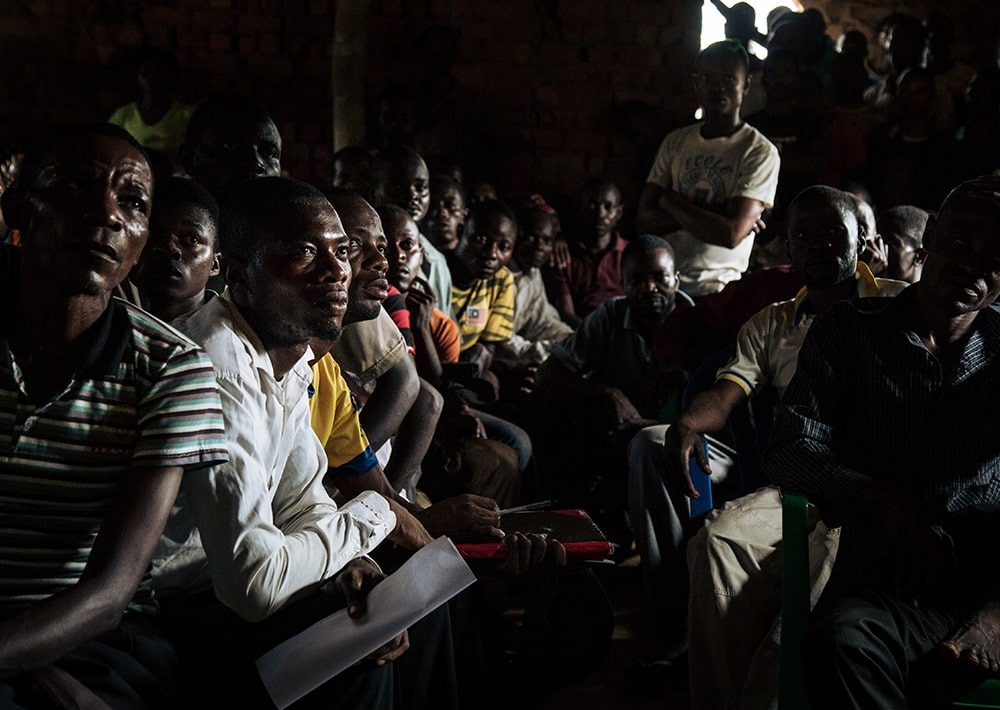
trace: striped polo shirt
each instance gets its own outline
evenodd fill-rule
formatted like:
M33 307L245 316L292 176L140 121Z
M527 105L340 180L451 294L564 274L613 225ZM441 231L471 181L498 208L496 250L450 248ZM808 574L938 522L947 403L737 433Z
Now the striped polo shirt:
M479 342L489 343L506 342L514 333L514 318L516 289L512 272L506 267L501 267L497 272L488 278L476 279L469 288L452 287L452 316L459 328L461 339L461 352L465 351Z
M81 576L103 519L113 505L124 477L140 467L183 467L189 471L228 459L220 402L211 361L197 345L156 318L120 300L114 299L94 326L95 339L80 369L64 390L47 403L32 402L25 389L21 370L12 356L7 337L12 312L0 320L0 619L75 584ZM140 608L150 601L147 573L133 603Z

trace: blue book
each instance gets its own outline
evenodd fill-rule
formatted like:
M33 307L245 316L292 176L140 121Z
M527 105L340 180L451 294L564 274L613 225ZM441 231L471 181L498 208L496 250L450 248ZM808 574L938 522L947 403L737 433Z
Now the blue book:
M712 487L709 473L702 468L696 457L692 456L689 462L691 480L700 497L690 499L690 513L693 520L705 515L713 508ZM700 437L707 459L709 452L709 448L706 436L703 433Z

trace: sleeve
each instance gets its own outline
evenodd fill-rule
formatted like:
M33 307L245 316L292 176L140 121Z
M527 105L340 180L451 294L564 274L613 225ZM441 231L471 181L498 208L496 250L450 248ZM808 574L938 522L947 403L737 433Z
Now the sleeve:
M398 291L394 293L390 290L390 294L383 303L383 307L390 316L402 335L408 351L412 354L414 350L414 344L411 330L410 319L410 313L405 304L404 296Z
M321 485L327 462L319 441L309 427L308 406L304 397L290 413L286 428L298 438L282 471L273 471L265 465L260 445L265 429L255 423L264 413L259 403L245 400L253 395L241 380L220 378L220 390L229 447L229 463L187 474L183 484L199 528L217 598L247 621L262 621L299 594L337 573L352 559L370 552L395 527L395 517L384 498L369 490L339 509Z
M832 445L838 410L838 400L852 390L839 371L844 367L844 357L831 312L817 317L810 327L800 351L796 372L784 394L772 432L770 443L762 462L765 475L781 488L806 495L815 501L837 504L847 501L863 486L870 482L871 478L839 463Z
M570 371L581 376L598 369L607 353L612 327L612 322L610 308L621 299L614 299L604 304L584 318L577 330L554 349L550 357L555 361Z
M437 307L446 313L451 311L452 285L452 279L445 255L436 248L421 232L417 238L424 256L423 263L421 268L434 293Z
M461 351L461 338L457 324L440 309L436 309L432 312L431 323L432 333L439 360L442 364L458 362Z
M758 138L739 165L739 171L731 197L743 197L758 200L768 207L773 207L778 181L780 158L777 148L762 135L758 134Z
M180 466L190 469L207 466L225 461L228 457L223 419L217 384L211 362L201 349L189 347L174 354L151 380L151 384L139 403L139 430L132 460L133 465L148 466Z
M115 109L106 122L124 128L129 105L125 104Z
M361 408L338 370L334 379L327 386L332 388L333 396L330 400L332 426L326 441L322 442L328 461L328 467L346 475L362 475L378 464L375 454L371 448L361 425L358 413Z
M509 339L513 333L516 292L513 275L509 270L503 269L502 273L495 283L493 296L490 303L488 319L485 327L479 338L479 342L503 342Z
M769 370L766 347L770 339L768 326L771 321L772 309L768 307L761 311L749 320L740 328L737 338L735 356L717 373L716 380L729 380L742 388L747 397L752 397L763 383L768 383L773 379Z
M353 323L345 326L341 336L331 350L331 354L343 369L358 375L362 381L368 382L377 378L399 363L407 354L406 343L398 328L384 308L380 308L379 314L375 319Z
M671 134L668 134L662 141L648 176L646 182L655 184L665 189L672 189L671 179L672 147Z

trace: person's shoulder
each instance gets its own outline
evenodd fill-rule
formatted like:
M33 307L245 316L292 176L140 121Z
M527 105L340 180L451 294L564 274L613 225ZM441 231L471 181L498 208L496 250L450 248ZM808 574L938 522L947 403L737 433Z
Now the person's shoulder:
M117 107L112 113L107 122L123 127L125 122L133 118L138 115L138 104L135 100Z
M418 233L418 241L425 258L436 261L445 261L445 254L435 247L428 237L420 230Z
M248 368L252 360L251 351L253 347L250 341L256 337L251 333L244 332L235 320L227 305L227 298L217 297L205 304L186 320L184 327L184 333L207 352L217 372L242 370L245 364Z
M513 272L506 266L503 266L498 269L493 278L495 282L503 286L513 286L515 279Z
M675 144L684 143L691 140L700 138L701 121L691 123L687 125L679 127L667 133L663 143Z
M200 350L199 346L188 336L173 326L125 299L114 297L112 301L114 307L123 308L127 314L133 330L133 338L137 344L146 349L152 349L178 351Z
M771 141L758 128L745 121L743 125L739 130L736 136L738 140L746 144L749 150L760 150L778 156L778 150L775 144Z
M626 296L618 296L609 299L600 304L587 318L593 317L619 324L624 322L629 309L629 305Z
M744 325L745 326L752 324L752 327L761 327L773 324L789 322L794 322L797 309L801 299L792 298L774 302L765 306L750 317Z

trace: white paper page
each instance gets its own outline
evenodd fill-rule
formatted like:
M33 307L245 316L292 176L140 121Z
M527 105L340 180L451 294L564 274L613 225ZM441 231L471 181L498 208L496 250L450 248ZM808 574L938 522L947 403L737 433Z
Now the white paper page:
M397 571L390 575L370 592L367 599L367 612L361 620L351 620L343 609L316 623L258 658L257 667L263 682L274 703L283 709L380 647L417 621L472 584L476 578L449 538L442 536L417 552Z

